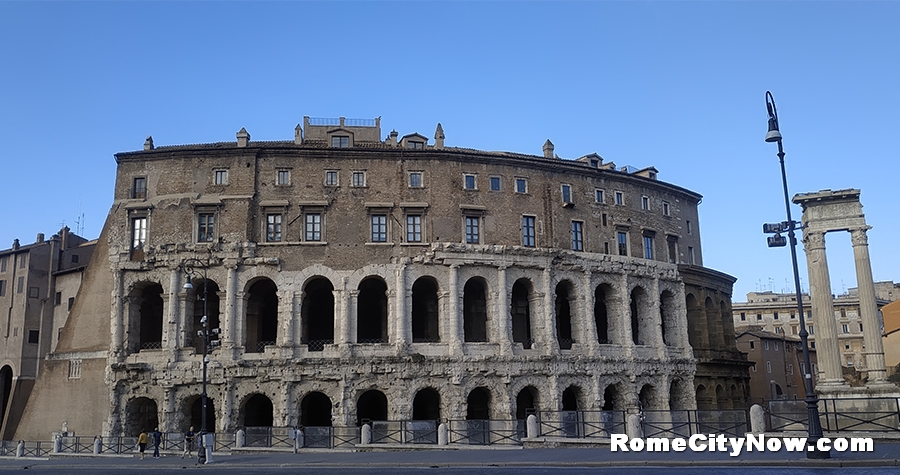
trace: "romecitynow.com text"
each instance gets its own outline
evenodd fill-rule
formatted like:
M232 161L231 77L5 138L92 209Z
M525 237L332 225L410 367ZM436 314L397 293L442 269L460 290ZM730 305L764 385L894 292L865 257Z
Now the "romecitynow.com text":
M728 452L731 457L739 456L744 451L768 451L775 452L783 449L789 452L818 451L834 450L840 452L848 451L855 452L870 452L874 450L873 440L869 438L820 438L813 444L807 444L807 437L767 437L761 434L757 435L749 434L745 437L730 437L720 434L696 434L686 438L630 438L625 434L611 434L611 451L680 452L688 450L696 452Z

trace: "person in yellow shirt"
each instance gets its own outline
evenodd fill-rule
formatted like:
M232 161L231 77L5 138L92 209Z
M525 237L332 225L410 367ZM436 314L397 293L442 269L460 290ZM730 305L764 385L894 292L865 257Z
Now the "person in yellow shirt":
M145 450L148 444L149 440L146 430L142 429L142 430L138 437L138 442L140 457L142 459L144 459Z

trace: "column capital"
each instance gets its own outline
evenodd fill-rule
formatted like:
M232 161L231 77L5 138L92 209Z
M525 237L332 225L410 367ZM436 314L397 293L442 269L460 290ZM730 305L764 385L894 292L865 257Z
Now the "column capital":
M819 231L808 231L804 232L803 241L804 247L807 251L814 250L825 249L825 232Z
M867 245L867 230L872 228L869 226L862 227L850 229L852 246L856 246Z

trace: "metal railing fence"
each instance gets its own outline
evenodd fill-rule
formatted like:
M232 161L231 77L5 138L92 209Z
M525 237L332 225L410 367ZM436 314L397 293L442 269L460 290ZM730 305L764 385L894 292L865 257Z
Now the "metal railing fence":
M821 426L825 432L863 431L868 432L900 432L900 399L889 397L885 398L820 398L818 406ZM768 429L775 432L790 431L807 431L808 415L806 401L799 400L771 400L766 403Z
M535 413L539 427L539 435L547 437L586 438L605 438L612 434L625 433L625 411L576 410L578 411L536 411Z
M748 411L743 410L643 410L641 414L641 423L644 437L688 437L695 434L708 434L713 433L731 436L742 436L750 431Z
M448 427L448 442L472 445L520 445L520 431L524 420L449 420L445 422Z

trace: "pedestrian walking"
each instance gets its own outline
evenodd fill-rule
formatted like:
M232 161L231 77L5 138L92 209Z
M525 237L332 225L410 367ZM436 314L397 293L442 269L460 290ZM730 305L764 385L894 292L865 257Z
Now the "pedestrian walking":
M138 437L138 445L140 457L143 461L146 448L149 441L148 435L145 429L142 429Z
M193 442L195 437L194 428L195 427L191 426L188 431L185 432L184 437L184 450L182 455L182 459L186 455L190 457L192 453L193 447Z
M153 458L160 458L159 447L161 442L162 434L157 427L152 434L154 449Z

